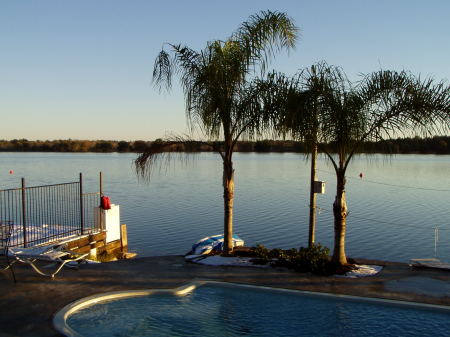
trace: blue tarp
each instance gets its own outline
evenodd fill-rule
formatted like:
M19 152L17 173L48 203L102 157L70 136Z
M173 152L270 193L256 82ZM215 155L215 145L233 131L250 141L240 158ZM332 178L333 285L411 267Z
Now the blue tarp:
M191 254L196 255L200 255L207 254L211 252L219 252L223 251L223 247L224 235L220 234L221 235L217 235L203 238L193 245L192 248ZM233 243L233 247L239 246L243 246L244 242L238 235L234 234L232 239Z

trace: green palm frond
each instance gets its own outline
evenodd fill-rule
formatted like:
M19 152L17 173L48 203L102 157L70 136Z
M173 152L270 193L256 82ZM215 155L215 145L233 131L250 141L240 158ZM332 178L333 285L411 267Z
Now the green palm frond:
M253 65L256 63L260 63L263 73L268 62L273 56L277 52L283 49L289 50L294 48L298 35L298 30L295 25L293 20L284 13L268 11L263 11L251 16L248 21L244 22L238 30L232 35L231 40L238 41L243 47L244 54L249 65Z
M161 50L154 62L153 79L155 86L161 89L164 85L168 91L171 87L171 85L173 70L173 65L172 67L173 62L171 61L170 56L165 50Z
M448 132L450 125L450 88L443 82L436 82L431 79L422 80L405 71L399 72L382 70L365 76L357 83L351 83L341 68L328 65L324 61L302 70L293 77L289 78L280 73L267 78L268 85L276 85L282 88L278 90L281 101L277 123L278 134L307 142L319 143L321 150L328 154L335 166L346 167L354 153L359 150L365 140L379 140L396 135L413 131L427 133Z
M163 49L159 54L155 62L153 74L153 80L155 85L160 88L170 89L173 76L178 76L184 93L187 119L192 130L196 128L204 131L206 137L210 140L216 140L222 137L236 141L239 136L245 134L249 137L256 136L258 127L265 127L270 124L261 124L255 116L261 113L262 109L261 104L251 92L260 87L249 83L248 77L258 66L263 73L267 64L276 53L282 49L292 49L295 44L298 31L293 22L286 14L272 11L263 11L252 16L245 22L226 41L216 40L208 42L203 50L197 52L185 46L171 44L167 44L171 50L167 52ZM246 127L250 128L245 132Z
M363 100L370 103L369 126L367 140L379 140L399 132L406 132L417 131L425 134L449 131L450 122L450 87L445 85L443 81L436 83L431 79L422 80L408 72L380 71L364 77L359 86L359 93Z
M134 164L137 176L144 181L149 181L154 170L158 169L161 170L166 169L170 164L174 156L182 161L187 161L191 155L197 154L193 151L199 148L199 146L204 146L215 151L220 153L223 156L221 143L215 142L210 142L194 140L187 136L180 136L174 135L172 136L168 136L165 140L152 142L145 150L141 152L139 156L134 160Z

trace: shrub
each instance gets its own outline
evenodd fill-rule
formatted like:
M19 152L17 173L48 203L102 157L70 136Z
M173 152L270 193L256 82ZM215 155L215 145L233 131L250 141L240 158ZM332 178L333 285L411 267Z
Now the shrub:
M300 272L312 272L316 274L322 274L320 275L328 274L329 264L329 249L320 245L321 244L316 244L311 247L305 248L300 248L299 252L293 257L292 264L294 269Z
M270 262L271 265L275 267L286 267L301 272L310 272L321 275L329 275L333 273L335 268L330 262L329 257L330 250L326 247L320 245L320 244L316 244L311 247L306 248L302 247L298 250L294 248L286 250L284 250L277 248L270 250L261 245L257 245L254 249L254 251L256 258L252 260L253 263L258 264L266 264Z

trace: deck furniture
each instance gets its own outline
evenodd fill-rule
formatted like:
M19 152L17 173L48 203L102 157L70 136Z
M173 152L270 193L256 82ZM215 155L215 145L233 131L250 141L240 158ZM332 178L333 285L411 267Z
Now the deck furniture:
M9 248L8 255L13 259L12 263L17 262L28 264L39 274L43 276L47 276L54 278L56 274L58 274L65 265L73 268L77 267L78 263L73 267L73 262L80 262L89 254L77 254L71 251L67 251L64 244L54 244L52 245L36 246L28 248ZM42 261L52 263L44 267L37 266L37 263ZM42 269L45 268L52 268L56 268L51 272L47 272Z
M13 224L9 222L1 222L0 225L0 248L5 259L6 264L7 265L3 267L3 270L9 269L11 272L14 282L15 283L16 283L16 279L12 264L9 258L8 249L9 251L9 246L13 228Z

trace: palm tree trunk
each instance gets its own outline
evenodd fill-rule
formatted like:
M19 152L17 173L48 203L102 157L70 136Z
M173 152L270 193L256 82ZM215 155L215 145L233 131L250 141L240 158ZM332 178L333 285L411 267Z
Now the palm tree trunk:
M316 179L316 172L317 148L317 144L314 144L313 147L311 157L311 165L310 198L310 202L309 225L309 230L308 245L310 248L314 245L315 239L315 234L316 212L316 194L314 190L314 183Z
M223 163L223 169L224 205L224 243L223 256L229 256L233 249L232 239L233 231L233 213L234 191L234 173L233 164L231 159L226 159Z
M342 265L347 264L347 260L345 252L345 241L346 225L347 207L345 195L345 172L342 168L337 173L337 188L336 197L333 205L334 221L334 229L335 235L334 248L332 260L334 262Z

